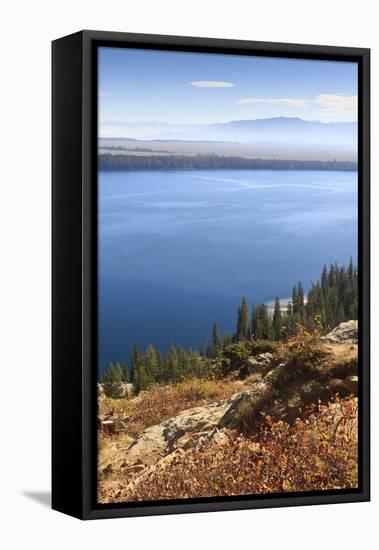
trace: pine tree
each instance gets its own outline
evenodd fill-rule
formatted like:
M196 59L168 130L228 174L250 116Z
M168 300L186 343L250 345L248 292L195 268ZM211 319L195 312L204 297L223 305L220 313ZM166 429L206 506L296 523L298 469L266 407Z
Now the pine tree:
M134 379L133 383L135 392L138 395L142 391L147 389L151 382L151 380L147 374L145 366L144 361L140 360L134 367Z
M131 359L131 366L130 379L134 385L135 374L135 371L138 364L139 364L142 359L140 352L137 346L134 346L132 350Z
M133 384L135 393L137 394L141 391L146 389L150 382L149 377L146 371L145 360L138 348L139 347L134 346L132 351L131 362L131 380Z
M292 291L292 313L294 314L298 312L298 304L297 289L296 285L294 285Z
M171 344L169 351L167 355L167 371L168 381L173 383L176 379L178 374L178 360L177 351L175 347Z
M117 362L116 364L116 368L120 374L121 378L121 381L124 383L128 383L129 379L129 375L128 368L126 364L122 362Z
M120 398L122 394L122 383L121 374L119 370L111 363L110 363L107 368L104 375L103 374L102 382L105 395L114 399Z
M330 266L329 270L324 266L321 276L321 280L314 284L308 293L305 309L305 325L309 328L313 328L315 315L319 316L323 330L330 330L341 322L352 319L356 319L358 315L358 281L356 269L351 259L347 269L343 266L340 267L336 264Z
M273 332L275 340L280 340L282 336L282 319L281 306L279 297L275 297L275 301L272 324Z
M150 383L159 379L161 374L160 369L160 360L159 355L157 351L152 344L149 344L146 349L144 358L144 362L146 375Z
M304 296L304 291L303 286L301 282L298 282L297 291L297 311L299 315L300 322L304 325L305 319Z
M236 340L239 341L243 341L249 339L250 333L249 315L247 299L244 295L241 301L241 305L238 309L237 321L237 325Z
M211 359L214 357L214 349L211 341L209 340L207 340L204 351L204 354L206 358Z
M222 343L218 327L216 323L214 323L212 332L213 340L213 344L214 354L217 356L220 352L222 348Z
M230 333L224 333L223 335L223 339L222 343L223 349L224 349L231 344L232 344L233 340L233 335Z
M351 280L352 280L354 276L354 266L352 258L350 257L349 265L348 266L347 271L347 275L350 281Z
M268 308L266 304L260 304L262 305L255 306L253 312L253 337L255 340L266 339L272 339L273 335L273 331L272 322L268 313Z
M328 272L327 267L325 264L322 271L321 280L321 287L324 297L326 297L327 290L328 284Z

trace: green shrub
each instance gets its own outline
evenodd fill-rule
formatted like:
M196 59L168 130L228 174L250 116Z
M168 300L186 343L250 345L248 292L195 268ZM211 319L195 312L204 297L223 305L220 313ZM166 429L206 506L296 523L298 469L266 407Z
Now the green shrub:
M257 355L261 353L275 353L277 350L278 346L277 342L270 340L255 340L257 341L250 342L251 350L250 355Z

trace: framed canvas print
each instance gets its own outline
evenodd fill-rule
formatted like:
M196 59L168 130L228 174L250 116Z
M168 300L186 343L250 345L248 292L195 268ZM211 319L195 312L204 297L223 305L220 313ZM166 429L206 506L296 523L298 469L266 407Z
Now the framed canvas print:
M53 41L53 508L83 519L363 501L369 497L369 49L84 31Z

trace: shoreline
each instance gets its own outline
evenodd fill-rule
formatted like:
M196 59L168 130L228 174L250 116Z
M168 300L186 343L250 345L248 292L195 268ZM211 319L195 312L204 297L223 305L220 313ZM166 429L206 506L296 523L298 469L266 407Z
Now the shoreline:
M358 172L358 163L354 161L320 160L299 160L265 159L259 158L253 159L235 156L221 156L212 154L206 155L179 155L171 154L149 155L115 154L107 153L98 155L98 171L103 172L153 171L185 171L208 170L262 170L285 171L335 171Z

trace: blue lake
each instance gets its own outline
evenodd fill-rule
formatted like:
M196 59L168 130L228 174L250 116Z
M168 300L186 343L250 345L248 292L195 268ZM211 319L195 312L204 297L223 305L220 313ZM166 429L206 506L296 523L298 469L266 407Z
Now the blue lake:
M143 172L104 172L99 174L99 358L101 371L111 361L129 361L130 350L135 343L142 349L151 343L163 352L171 343L200 348L210 335L213 322L218 322L221 331L234 331L236 312L242 295L248 296L249 304L271 301L276 295L284 298L290 295L293 284L302 281L306 289L319 277L323 265L330 262L347 263L350 257L357 258L357 173L330 171L216 171Z

